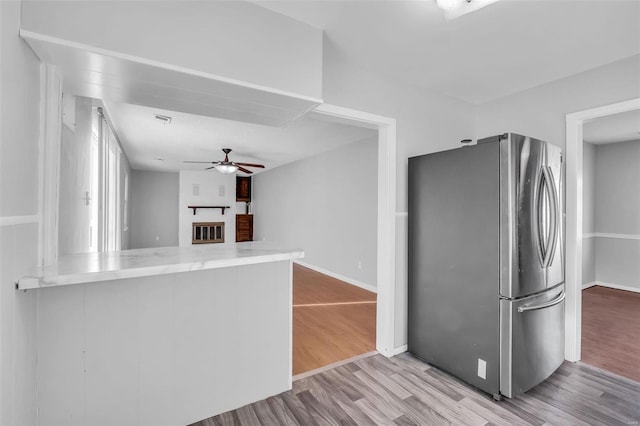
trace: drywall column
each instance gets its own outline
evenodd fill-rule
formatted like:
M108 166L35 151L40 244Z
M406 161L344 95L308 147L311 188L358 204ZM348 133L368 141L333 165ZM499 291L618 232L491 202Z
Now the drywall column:
M0 86L0 250L0 425L36 425L36 355L35 342L36 302L35 293L16 292L14 283L38 262L38 188L40 109L40 63L29 47L17 37L20 20L21 3L17 1L4 2L0 3L0 59L1 73Z

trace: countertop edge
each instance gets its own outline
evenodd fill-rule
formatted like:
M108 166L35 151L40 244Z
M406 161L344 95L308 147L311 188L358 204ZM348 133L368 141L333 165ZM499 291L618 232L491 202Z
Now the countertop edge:
M300 249L281 252L234 258L216 259L205 261L190 261L161 265L144 266L129 268L89 272L71 273L47 276L27 276L20 278L16 285L18 290L38 289L116 280L122 279L187 272L220 268L255 264L304 258L304 252Z

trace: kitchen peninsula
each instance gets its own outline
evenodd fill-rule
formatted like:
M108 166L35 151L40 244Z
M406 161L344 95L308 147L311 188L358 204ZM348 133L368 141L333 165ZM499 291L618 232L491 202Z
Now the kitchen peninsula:
M291 358L292 260L305 256L301 250L287 249L266 242L248 242L234 244L141 249L116 252L80 254L61 258L58 265L22 278L17 289L37 292L39 410L43 417L65 425L188 424L281 392L291 388Z

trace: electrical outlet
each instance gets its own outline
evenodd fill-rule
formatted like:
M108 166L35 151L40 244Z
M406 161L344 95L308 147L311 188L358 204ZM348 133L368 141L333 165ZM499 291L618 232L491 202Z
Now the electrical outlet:
M479 358L478 361L478 371L477 375L481 378L485 380L486 380L486 361Z
M359 270L363 269L362 268L362 262L360 259L357 264Z
M225 195L225 186L223 185L219 185L218 188L218 193L219 197L224 197Z

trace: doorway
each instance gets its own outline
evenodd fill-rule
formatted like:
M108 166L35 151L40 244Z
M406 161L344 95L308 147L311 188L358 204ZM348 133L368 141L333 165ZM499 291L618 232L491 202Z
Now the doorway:
M566 251L567 265L566 271L567 299L565 321L566 336L565 343L565 358L570 361L579 361L582 357L582 341L583 297L582 293L583 273L583 224L584 202L583 184L584 180L583 169L584 152L583 133L584 124L590 120L630 111L640 110L640 97L626 101L566 115L566 170L567 182L566 211L567 247Z
M377 297L375 292L336 278L335 274L325 273L296 262L293 267L293 375L295 379L347 362L375 351L376 335L376 313Z
M640 331L640 265L637 261L640 257L640 110L635 110L586 121L583 127L583 207L582 296L582 361L586 363L640 382Z

